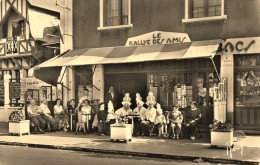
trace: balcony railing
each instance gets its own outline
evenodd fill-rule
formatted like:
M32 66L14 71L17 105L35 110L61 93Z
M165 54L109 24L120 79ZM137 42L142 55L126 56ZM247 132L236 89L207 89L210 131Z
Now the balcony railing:
M0 56L7 55L19 54L23 54L30 53L32 50L34 45L34 41L32 40L18 40L15 38L10 38L6 39L1 39L0 42Z

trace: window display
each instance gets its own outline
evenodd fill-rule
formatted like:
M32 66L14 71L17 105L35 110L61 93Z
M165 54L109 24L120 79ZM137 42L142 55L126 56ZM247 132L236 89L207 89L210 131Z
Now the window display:
M260 71L253 71L247 70L249 71L238 71L236 74L236 104L238 105L245 104L259 104L260 102Z

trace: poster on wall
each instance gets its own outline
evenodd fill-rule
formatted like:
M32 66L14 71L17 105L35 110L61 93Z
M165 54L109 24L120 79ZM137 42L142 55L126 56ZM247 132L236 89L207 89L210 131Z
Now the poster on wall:
M33 98L33 93L30 93L29 89L38 90L40 90L40 98L43 97L47 98L47 101L51 101L51 90L50 85L42 81L35 78L23 78L21 79L20 88L20 98L19 102L22 103L26 102L25 101L25 95L27 91L27 100L31 100L29 99ZM56 100L56 87L53 86L52 89L52 100ZM39 94L35 94L35 96L37 95ZM15 94L18 95L18 93ZM47 87L44 87L45 86ZM37 97L38 99L38 96Z

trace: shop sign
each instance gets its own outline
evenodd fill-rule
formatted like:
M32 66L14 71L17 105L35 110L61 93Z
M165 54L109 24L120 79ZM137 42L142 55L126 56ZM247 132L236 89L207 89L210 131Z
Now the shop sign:
M228 39L225 41L221 43L221 46L219 51L224 52L229 52L235 54L252 53L259 53L260 51L260 37L254 37L252 38L244 38L232 39Z
M156 31L152 32L141 35L127 39L126 46L141 46L152 45L171 44L178 43L191 42L191 41L187 33L166 32L165 32L161 31Z

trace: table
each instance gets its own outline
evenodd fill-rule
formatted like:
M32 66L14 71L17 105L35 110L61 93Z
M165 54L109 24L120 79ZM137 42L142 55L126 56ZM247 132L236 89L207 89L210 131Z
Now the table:
M132 132L133 134L134 124L134 120L133 122L134 117L136 117L140 118L140 115L136 115L132 114L134 115L126 115L126 117L131 117L132 123Z
M72 126L73 128L72 123L72 117L76 115L76 113L68 113L68 114L70 117L70 129L72 132Z

